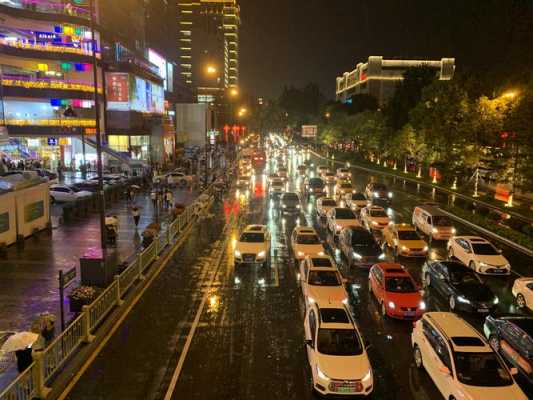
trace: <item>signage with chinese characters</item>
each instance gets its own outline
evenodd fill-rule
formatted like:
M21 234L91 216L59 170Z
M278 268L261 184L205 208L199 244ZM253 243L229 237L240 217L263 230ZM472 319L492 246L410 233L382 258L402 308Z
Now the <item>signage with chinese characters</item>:
M315 138L317 135L317 126L315 125L302 125L302 131L301 136L304 138Z
M129 103L129 75L125 73L106 73L107 83L107 101L110 103Z
M58 139L54 137L48 137L47 140L48 145L51 146L57 146L58 144Z

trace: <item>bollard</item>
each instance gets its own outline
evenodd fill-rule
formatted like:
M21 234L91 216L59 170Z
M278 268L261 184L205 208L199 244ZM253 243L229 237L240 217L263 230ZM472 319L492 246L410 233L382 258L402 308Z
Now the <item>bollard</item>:
M121 306L124 302L121 297L121 295L120 280L119 282L120 276L115 274L114 279L116 286L116 302L117 306Z
M33 354L35 365L32 371L33 379L38 397L42 399L45 399L51 391L51 389L45 385L44 372L45 371L44 367L43 352L41 351L34 351Z

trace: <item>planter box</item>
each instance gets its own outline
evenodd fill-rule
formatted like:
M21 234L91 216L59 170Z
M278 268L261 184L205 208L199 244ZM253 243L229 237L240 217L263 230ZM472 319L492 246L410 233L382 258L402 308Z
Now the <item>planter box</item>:
M75 313L79 313L82 311L82 307L85 305L89 305L94 301L94 297L93 299L75 299L69 298L69 300L70 312Z

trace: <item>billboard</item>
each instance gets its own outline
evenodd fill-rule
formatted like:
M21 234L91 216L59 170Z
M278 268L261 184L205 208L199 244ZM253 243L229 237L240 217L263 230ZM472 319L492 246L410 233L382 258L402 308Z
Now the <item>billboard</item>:
M109 110L122 111L137 111L143 113L153 113L162 114L164 111L164 90L162 86L151 82L137 76L125 73L106 73L107 83L107 106Z
M108 109L112 110L116 110L125 111L129 110L129 74L125 73L106 73L106 93L108 105Z
M152 63L157 66L158 70L158 75L163 79L164 83L164 89L167 90L167 63L165 59L152 49L148 49L148 60Z
M317 125L302 125L302 127L301 136L304 138L316 138L317 136L317 129L318 131Z

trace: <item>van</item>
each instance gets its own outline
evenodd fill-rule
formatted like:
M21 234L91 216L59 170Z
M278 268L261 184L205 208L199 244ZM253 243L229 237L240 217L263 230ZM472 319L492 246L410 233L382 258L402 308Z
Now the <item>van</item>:
M436 240L447 240L455 235L456 231L447 215L442 212L439 208L432 206L416 206L413 212L412 219L413 225L429 237Z

